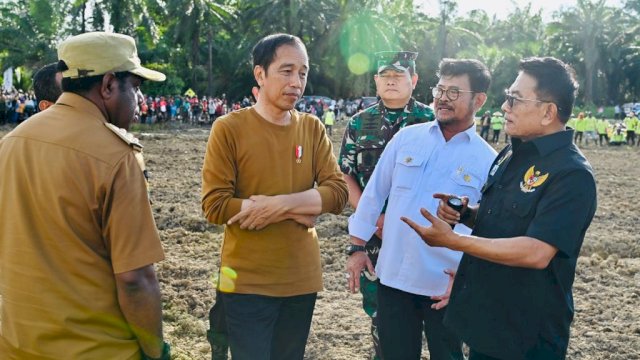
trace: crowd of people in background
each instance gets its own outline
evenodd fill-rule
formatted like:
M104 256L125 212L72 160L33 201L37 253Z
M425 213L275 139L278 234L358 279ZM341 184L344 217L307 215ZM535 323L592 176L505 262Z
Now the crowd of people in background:
M640 121L633 110L627 113L623 112L615 114L614 119L608 119L603 115L594 116L589 110L585 112L581 112L576 116L572 116L567 125L575 130L574 137L574 142L579 146L589 146L590 143L596 146L603 146L610 145L617 146L621 145L640 146ZM486 141L498 145L500 142L500 134L504 127L505 122L503 115L499 112L492 113L487 110L478 121L480 128L480 134ZM509 139L506 133L504 135L504 143L508 143ZM491 129L494 135L489 140L489 133Z
M200 98L196 95L192 96L148 96L145 101L141 101L139 105L140 111L140 123L145 124L161 123L168 121L178 121L191 124L211 124L219 117L236 110L253 105L255 103L246 97L241 101L237 101L230 104L224 93L221 97L205 96Z
M636 142L636 138L640 131L640 122L633 111L626 114L624 118L616 115L616 119L609 120L602 116L596 117L590 111L577 113L578 115L570 119L567 125L575 129L574 142L579 146L588 146L590 142L597 146L612 145L617 146L626 144L632 146L640 144Z
M321 98L317 100L312 99L310 100L303 98L295 105L298 111L309 113L314 115L323 120L326 111L333 111L336 120L345 120L350 117L370 106L374 104L367 104L364 98L346 99L341 98L337 100L330 99L325 101Z
M246 96L241 101L229 102L224 93L221 97L206 96L198 97L197 95L191 96L186 95L164 96L147 96L144 101L140 101L138 105L139 123L144 124L152 124L170 121L177 121L190 124L211 124L219 117L236 110L254 105L255 101ZM0 92L0 125L11 124L15 125L19 124L40 111L37 105L37 100L33 91L26 91L14 89Z
M230 112L255 105L255 99L247 95L240 101L230 102L224 93L220 96L196 96L182 95L148 96L139 103L139 121L142 125L177 121L182 123L194 125L211 125L217 118ZM614 119L607 119L602 115L594 116L591 111L581 112L570 119L567 125L575 130L574 141L579 146L590 146L621 145L640 146L640 121L633 111L626 113L617 105ZM359 112L375 104L366 102L364 98L334 100L327 98L310 99L302 98L295 107L300 111L312 114L321 119L327 128L327 133L332 136L332 128L336 121L344 121ZM9 124L17 125L38 112L37 100L33 91L13 90L0 92L0 125ZM481 137L491 144L509 143L509 137L503 130L505 122L502 112L485 111L477 121ZM504 139L499 139L502 132Z
M37 112L36 100L33 91L24 92L21 90L16 90L15 88L10 91L4 91L0 93L0 125L7 124L18 124L27 119Z

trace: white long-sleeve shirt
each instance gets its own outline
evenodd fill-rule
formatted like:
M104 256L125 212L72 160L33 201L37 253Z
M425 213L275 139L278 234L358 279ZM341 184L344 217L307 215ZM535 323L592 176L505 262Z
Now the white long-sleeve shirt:
M444 138L438 121L407 127L398 132L385 149L361 197L356 211L349 219L349 234L367 242L375 232L377 219L387 198L388 202L383 230L383 240L376 268L376 272L382 284L410 293L429 296L440 295L446 291L448 276L443 271L448 268L456 269L463 253L443 248L430 247L406 224L399 219L404 215L421 225L431 225L419 212L422 207L436 215L439 199L433 199L433 193L448 193L469 197L469 204L479 203L482 187L486 181L490 166L496 155L495 150L476 134L475 125L463 132L457 134L447 142ZM469 234L472 230L461 224L455 226L455 232Z

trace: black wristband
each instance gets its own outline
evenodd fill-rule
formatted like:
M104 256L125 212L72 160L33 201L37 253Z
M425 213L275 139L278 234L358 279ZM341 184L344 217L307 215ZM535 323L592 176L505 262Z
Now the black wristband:
M350 257L353 253L361 251L362 252L366 252L366 250L365 246L351 244L346 247L346 254Z
M170 346L167 342L163 342L162 355L158 358L154 358L149 356L143 352L142 351L143 359L144 360L169 360L171 359L170 352Z

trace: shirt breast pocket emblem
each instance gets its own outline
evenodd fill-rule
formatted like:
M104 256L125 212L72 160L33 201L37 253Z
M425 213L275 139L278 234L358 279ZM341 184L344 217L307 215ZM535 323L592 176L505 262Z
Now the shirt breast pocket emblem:
M396 165L394 171L393 182L392 187L399 190L408 190L413 188L418 185L419 180L422 174L424 157L419 154L400 154L396 159Z

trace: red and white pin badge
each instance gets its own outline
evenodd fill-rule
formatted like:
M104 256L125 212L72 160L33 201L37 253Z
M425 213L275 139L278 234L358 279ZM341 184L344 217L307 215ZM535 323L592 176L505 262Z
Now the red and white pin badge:
M303 147L301 145L297 145L295 148L295 154L297 164L302 162L303 151Z

